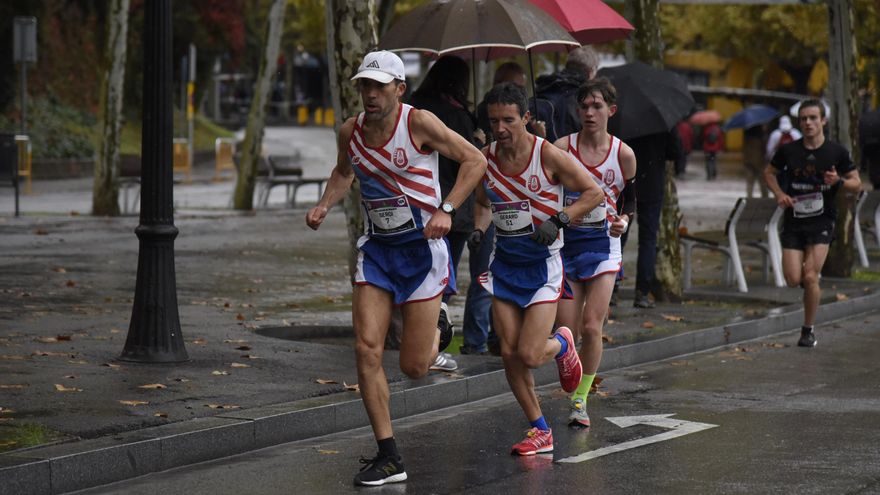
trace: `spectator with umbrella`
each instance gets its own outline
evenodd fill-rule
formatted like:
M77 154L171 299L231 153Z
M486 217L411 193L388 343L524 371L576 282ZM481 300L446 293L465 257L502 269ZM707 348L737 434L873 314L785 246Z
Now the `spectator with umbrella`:
M625 141L632 149L636 157L637 168L636 179L636 219L638 223L638 251L635 298L633 305L639 308L652 308L654 304L649 296L654 288L658 230L663 202L667 160L676 160L681 152L680 141L674 129L675 124L690 113L695 103L684 80L672 72L658 69L640 62L635 62L616 67L601 69L598 74L609 78L618 92L617 111L609 120L609 132Z
M766 184L763 180L763 172L766 162L764 158L765 154L765 140L766 134L764 126L778 115L779 111L766 105L751 105L733 115L724 126L725 131L738 128L744 129L744 139L742 152L743 156L743 162L747 176L747 197L752 198L756 181L759 186L762 198L768 197L768 190Z
M724 149L724 134L720 126L717 122L713 122L704 126L701 134L702 148L706 157L706 164L707 180L714 180L717 176L717 153Z

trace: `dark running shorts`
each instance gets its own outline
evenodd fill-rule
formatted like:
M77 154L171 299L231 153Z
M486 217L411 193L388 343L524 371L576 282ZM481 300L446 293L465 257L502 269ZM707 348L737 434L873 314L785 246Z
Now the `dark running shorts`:
M832 222L815 225L799 225L790 223L785 225L780 235L781 245L783 249L791 249L804 251L807 245L824 244L830 244L834 238L834 230L835 224Z

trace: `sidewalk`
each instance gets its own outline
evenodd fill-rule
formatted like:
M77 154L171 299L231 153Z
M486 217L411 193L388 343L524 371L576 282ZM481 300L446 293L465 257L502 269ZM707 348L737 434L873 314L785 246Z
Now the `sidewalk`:
M23 217L12 218L9 192L0 198L0 419L0 493L61 493L271 445L368 425L355 385L357 381L351 345L350 288L346 263L347 242L343 215L335 210L319 232L308 231L302 220L305 210L283 208L283 193L269 201L271 209L242 214L226 209L234 182L209 183L204 168L194 184L175 186L179 235L175 243L177 290L181 326L190 360L176 365L143 365L117 361L128 331L137 264L137 217L95 218L88 216L90 180L39 182ZM758 258L748 258L750 292L740 296L734 288L696 283L683 304L660 304L653 310L632 309L631 279L625 282L620 305L611 312L602 372L794 329L800 324L799 290L773 288L761 281ZM509 392L499 357L456 356L460 369L453 373L432 372L421 381L408 380L397 367L397 352L387 351L384 363L392 389L392 417L399 418ZM739 180L722 166L722 179L708 184L696 173L678 185L685 219L704 229L723 222L737 195ZM825 322L878 308L880 284L826 279L818 333L834 328ZM280 147L313 143L310 175L317 176L332 152L332 132L323 148L327 131L274 136ZM717 280L722 259L710 255L700 259L694 280ZM557 370L550 364L537 371L538 384L554 384ZM635 241L625 250L626 270L634 274ZM455 297L451 306L454 321L461 322L463 297ZM314 201L314 193L304 188L301 201ZM792 345L796 337L784 335L779 344Z

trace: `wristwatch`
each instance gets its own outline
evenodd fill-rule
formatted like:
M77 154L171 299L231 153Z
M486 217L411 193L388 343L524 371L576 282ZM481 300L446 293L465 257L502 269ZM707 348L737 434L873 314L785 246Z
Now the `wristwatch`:
M557 218L562 225L561 226L561 227L568 226L570 223L570 218L567 213L563 212L565 211L560 210L556 215Z
M449 202L443 202L441 205L441 210L445 213L446 213L452 217L455 215L456 211L455 207Z

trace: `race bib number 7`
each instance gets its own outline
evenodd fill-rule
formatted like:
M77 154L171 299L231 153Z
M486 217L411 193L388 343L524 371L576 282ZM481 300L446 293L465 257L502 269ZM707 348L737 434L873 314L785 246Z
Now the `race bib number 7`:
M364 203L370 223L371 230L372 234L381 235L397 234L409 231L416 228L415 221L406 196L402 195L396 197L377 199L364 200Z

